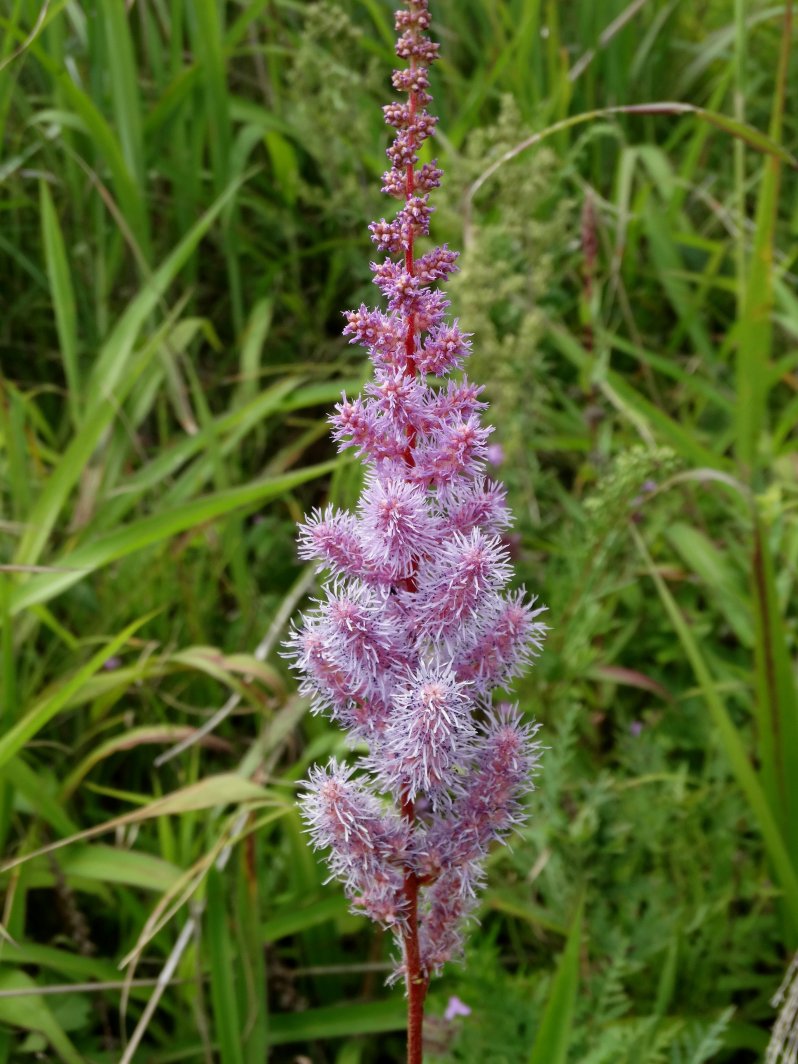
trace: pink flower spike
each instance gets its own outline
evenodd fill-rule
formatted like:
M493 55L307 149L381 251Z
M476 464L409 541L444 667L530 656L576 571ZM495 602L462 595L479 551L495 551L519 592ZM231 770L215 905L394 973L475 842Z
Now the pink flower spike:
M420 250L418 242L429 235L435 215L429 196L441 183L442 172L435 162L418 162L425 139L434 135L437 120L429 111L429 67L439 49L428 37L429 0L405 0L396 15L398 56L408 62L392 76L395 89L406 95L383 108L392 134L382 188L400 207L370 224L370 236L384 258L371 266L382 305L346 311L343 335L366 350L375 371L359 397L342 396L330 417L332 436L341 450L351 449L365 468L358 501L347 510L330 505L313 511L298 528L299 554L326 574L319 598L292 629L282 652L299 675L299 691L314 712L329 714L365 752L357 758L358 771L337 761L313 769L299 805L315 848L323 849L331 875L341 881L353 909L393 931L402 955L394 976L406 976L409 1007L408 1061L421 1064L423 1001L429 979L459 954L485 878L484 865L491 844L506 841L525 815L524 803L540 753L535 724L525 724L516 708L492 701L540 652L546 631L541 608L522 590L511 590L512 568L505 532L512 522L503 487L485 477L486 462L498 464L502 453L482 419L486 404L481 387L462 375L472 339L449 314L449 302L439 286L457 269L457 252L444 245ZM446 1009L447 1019L469 1014L469 1007L453 997ZM352 483L348 473L335 486L347 496Z

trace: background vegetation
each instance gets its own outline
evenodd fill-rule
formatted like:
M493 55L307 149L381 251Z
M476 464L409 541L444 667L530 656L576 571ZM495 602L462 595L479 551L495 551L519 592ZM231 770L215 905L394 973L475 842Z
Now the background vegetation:
M341 310L370 298L366 222L384 212L379 189L393 43L389 0L5 0L0 7L0 279L0 659L0 1061L257 1063L265 1060L358 1064L400 1060L404 1001L383 987L390 943L353 916L306 846L291 798L309 763L342 749L339 732L307 714L276 652L288 619L313 586L294 558L294 521L315 503L354 501L359 467L333 456L324 417L343 387L358 388L366 366L340 338ZM795 681L798 490L797 104L790 5L746 0L437 0L432 4L444 57L433 77L446 186L436 199L435 235L466 251L451 298L477 343L472 375L487 383L518 526L512 541L521 575L551 608L548 650L517 694L544 724L548 748L528 829L491 864L490 885L466 964L433 985L429 1034L440 1061L645 1064L760 1060L775 1013L769 1003L798 939L798 722ZM472 1009L469 1017L443 1018L452 995ZM705 108L640 108L658 100Z

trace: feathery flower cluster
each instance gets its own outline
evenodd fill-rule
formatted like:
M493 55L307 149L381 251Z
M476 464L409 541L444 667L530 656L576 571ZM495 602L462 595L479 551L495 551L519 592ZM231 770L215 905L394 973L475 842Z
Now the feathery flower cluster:
M425 35L430 23L428 0L409 0L396 16L398 56L410 64L393 75L393 86L407 98L384 107L386 122L396 130L382 189L403 202L395 217L371 224L372 241L389 257L372 265L375 283L385 297L386 311L361 307L348 313L344 334L367 349L375 374L360 398L342 398L330 420L340 448L353 447L368 467L358 511L316 510L299 529L300 555L330 573L320 600L292 632L287 648L314 711L327 713L370 749L359 774L336 761L313 769L301 806L314 845L329 850L328 863L357 909L395 931L404 951L400 969L410 982L425 982L461 949L463 926L474 906L484 859L492 842L505 840L522 816L521 800L538 756L534 726L524 724L516 707L492 704L492 691L505 689L540 650L545 629L533 600L507 588L513 572L501 534L511 523L502 488L484 475L490 429L481 424L481 390L460 373L470 351L470 336L446 316L447 300L434 285L456 269L457 254L444 245L416 254L416 242L430 232L429 192L440 185L441 172L434 162L419 164L419 152L436 125L426 106L430 102L428 68L439 50Z

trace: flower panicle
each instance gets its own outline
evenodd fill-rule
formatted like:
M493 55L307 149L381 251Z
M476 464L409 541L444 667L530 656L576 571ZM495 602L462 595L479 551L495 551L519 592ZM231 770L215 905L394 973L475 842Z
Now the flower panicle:
M392 217L379 218L368 228L380 258L371 267L384 305L347 310L343 335L366 350L375 372L359 397L342 396L329 419L339 449L352 448L367 466L362 493L354 513L330 506L312 512L299 528L299 555L327 574L321 597L296 624L284 648L313 711L327 714L369 749L357 771L336 761L313 769L300 806L314 846L325 851L332 876L341 880L354 908L396 932L405 950L400 975L408 964L408 936L415 936L422 978L428 978L459 952L483 877L482 867L490 845L506 840L524 816L524 797L539 756L535 725L524 724L516 707L492 704L494 690L504 690L539 654L546 631L541 608L521 590L510 590L514 570L503 535L512 523L503 488L486 476L491 428L481 422L486 406L481 389L464 376L473 338L446 314L449 304L439 285L457 269L457 253L446 245L420 248L430 233L434 209L430 200L443 175L436 162L423 157L437 122L427 109L431 101L429 68L439 53L431 39L428 0L408 0L396 14L397 54L406 64L392 75L399 98L384 108L385 121L394 132L382 189L401 202Z

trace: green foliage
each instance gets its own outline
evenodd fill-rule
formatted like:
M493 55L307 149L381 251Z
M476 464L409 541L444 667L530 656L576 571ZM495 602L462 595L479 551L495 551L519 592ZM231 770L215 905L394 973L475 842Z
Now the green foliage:
M298 702L275 648L313 581L295 565L294 521L328 497L352 505L359 469L333 457L324 416L342 390L360 386L362 357L340 339L340 310L368 297L366 222L387 210L379 193L392 48L390 0L154 0L148 3L13 0L0 11L0 135L2 139L0 367L0 1061L179 1062L293 1060L362 1064L402 1060L402 994L382 988L388 944L347 909L307 847L290 800L309 763L341 750L339 734ZM532 802L534 817L510 849L494 855L485 902L465 963L432 986L429 1055L440 1062L690 1064L761 1059L787 951L798 945L798 802L796 365L795 82L784 6L755 1L627 5L624 1L436 0L433 7L445 58L433 74L446 183L437 199L436 235L465 250L451 296L464 327L476 335L471 376L485 384L518 528L511 539L523 577L550 607L548 649L516 695L543 723L547 750ZM685 101L692 111L632 110L653 101ZM471 1016L443 1020L450 995L470 1006Z

